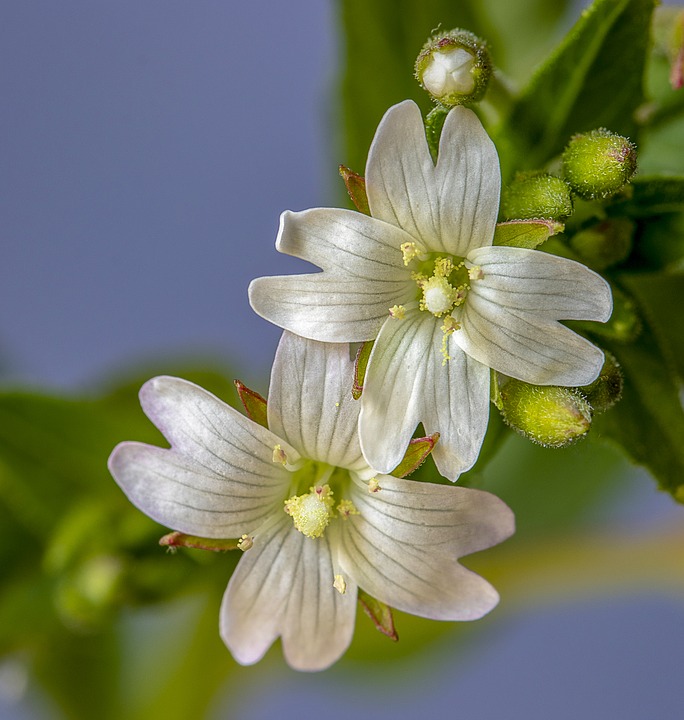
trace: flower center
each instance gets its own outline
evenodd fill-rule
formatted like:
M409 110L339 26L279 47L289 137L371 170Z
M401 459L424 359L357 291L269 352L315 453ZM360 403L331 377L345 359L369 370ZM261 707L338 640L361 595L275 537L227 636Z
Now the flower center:
M351 501L340 496L344 494L349 484L349 474L346 470L313 461L306 461L300 469L293 473L292 494L284 503L284 511L292 517L295 528L307 537L315 539L322 536L331 520L338 517L345 521L350 515L359 514ZM306 492L300 492L313 481ZM336 495L339 501L335 507Z

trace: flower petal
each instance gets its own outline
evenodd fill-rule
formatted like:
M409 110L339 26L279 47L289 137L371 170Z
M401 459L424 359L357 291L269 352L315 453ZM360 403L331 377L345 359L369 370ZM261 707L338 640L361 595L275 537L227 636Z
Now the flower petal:
M351 397L354 367L347 344L321 343L284 332L279 343L272 369L268 401L269 428L299 451L305 457L339 467L360 469L366 466L359 444L357 428L360 405Z
M280 252L306 260L333 274L374 281L379 280L410 280L410 273L404 265L401 247L403 243L413 241L412 237L396 226L354 211L342 209L317 208L298 212L285 211L281 215L279 232L275 246Z
M258 477L267 482L277 483L276 478L280 478L282 469L272 461L274 445L284 442L277 435L254 422L204 389L188 381L173 377L161 376L148 381L140 391L141 404L146 414L164 435L176 451L194 460L206 469L229 478L241 479ZM298 454L292 447L283 447L293 462L299 459Z
M471 291L460 315L461 329L453 334L453 340L469 355L484 364L500 372L528 383L544 385L582 386L593 382L600 372L604 358L602 351L585 339L559 323L524 312L501 306Z
M374 339L389 314L389 309L396 304L403 305L416 295L415 284L411 281L374 281L355 278L333 276L325 272L291 276L262 277L252 281L249 287L250 304L257 314L276 325L304 337L325 342L361 342Z
M492 495L462 488L430 485L383 476L378 493L371 494L358 483L354 486L353 499L361 514L347 518L341 532L340 565L366 592L401 611L438 620L472 620L482 617L498 603L498 595L490 583L455 562L461 555L495 545L513 532L513 516L505 504Z
M253 547L245 553L231 579L223 599L220 616L220 632L222 638L238 662L246 666L259 661L277 637L283 635L283 652L289 664L297 670L322 670L332 664L344 653L352 638L356 611L356 586L351 578L347 578L347 591L343 596L333 588L334 566L330 544L327 535L312 541L293 528L291 519L283 514L283 519L255 535Z
M282 502L290 481L290 474L272 459L275 444L283 444L293 462L299 459L298 453L274 435L196 385L177 378L157 377L145 384L140 393L143 409L174 447L169 450L134 442L122 443L112 453L109 463L111 473L133 503L156 521L182 532L209 537L231 538L252 530L260 524L273 506Z
M491 493L457 486L440 485L397 478L393 476L377 476L380 491L369 493L367 483L352 475L351 493L353 502L362 517L372 525L382 529L383 534L395 541L442 553L451 557L461 557L494 546L514 533L514 520L513 513L504 502Z
M449 336L450 360L444 365L442 349L444 335L441 329L442 320L414 309L402 320L389 319L381 329L369 362L361 404L359 431L362 450L369 465L381 473L389 473L398 465L418 422L423 422L427 434L440 431L440 439L432 454L441 473L452 480L475 463L486 430L489 408L489 369L463 354Z
M612 313L612 298L609 284L599 275L580 263L543 252L517 247L488 247L474 250L468 256L468 260L481 268L484 275L483 279L472 282L471 294L480 296L500 305L541 317L557 320L565 319L607 321Z
M184 533L210 538L235 538L254 530L281 505L287 490L290 474L280 466L274 466L274 474L269 477L252 477L236 468L234 477L223 476L174 451L134 442L125 442L117 446L110 457L109 468L112 475L132 503L147 515L159 523Z
M466 108L456 106L448 115L442 131L437 166L433 164L427 144L421 113L413 101L405 101L389 109L381 121L371 147L366 168L366 187L372 216L402 228L430 250L464 256L472 248L491 245L495 228L499 204L500 174L496 149L475 114Z

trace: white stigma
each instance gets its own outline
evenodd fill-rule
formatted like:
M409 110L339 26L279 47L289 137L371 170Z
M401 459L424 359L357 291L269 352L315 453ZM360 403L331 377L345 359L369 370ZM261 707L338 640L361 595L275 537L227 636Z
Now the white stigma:
M433 314L438 316L450 310L453 305L453 296L452 289L445 280L444 285L440 284L434 284L424 289L424 301L426 309Z

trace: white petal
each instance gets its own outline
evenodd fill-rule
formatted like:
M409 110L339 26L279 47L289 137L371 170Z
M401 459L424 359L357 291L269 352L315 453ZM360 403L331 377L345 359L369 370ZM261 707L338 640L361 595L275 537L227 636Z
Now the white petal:
M277 465L272 462L274 445L284 443L279 437L251 420L207 391L192 383L178 378L163 376L147 381L140 391L140 400L145 413L160 430L176 451L191 458L204 468L219 475L239 480L257 477L272 484L281 476ZM297 452L291 447L283 446L292 462L299 459Z
M404 265L401 245L414 239L396 226L351 210L319 208L298 212L286 211L282 213L276 247L280 252L306 260L335 275L370 280L410 280L410 272Z
M609 285L602 277L578 262L535 250L512 247L490 247L473 250L468 257L469 261L482 268L484 279L472 282L471 294L478 295L502 306L555 320L565 319L607 321L612 311L612 299Z
M462 354L449 335L449 353L452 359L443 365L441 320L413 309L403 320L388 319L378 336L370 359L362 397L359 431L362 450L370 466L383 473L390 473L402 459L408 443L418 422L423 422L427 433L440 432L440 440L432 453L441 473L452 480L475 463L486 430L489 408L489 369Z
M431 485L382 477L380 481L381 490L372 495L357 486L354 491L354 502L362 505L361 513L346 520L342 525L340 561L341 567L368 593L398 610L438 620L472 620L482 617L498 603L498 595L488 582L456 563L458 556L496 544L513 532L513 516L509 509L494 496L460 488Z
M252 281L249 287L250 302L255 312L276 325L304 337L325 342L360 342L374 339L383 323L389 315L389 308L409 302L417 294L414 281L376 281L347 277L340 277L326 273L315 273L291 276L262 277Z
M414 308L406 312L406 318L400 320L389 318L384 324L373 347L366 374L359 421L359 432L362 451L369 465L379 472L390 473L402 459L416 426L421 420L423 385L425 374L425 364L429 357L437 319Z
M437 166L433 164L428 148L420 109L411 101L405 101L389 109L381 121L371 147L366 168L366 187L372 216L402 228L429 249L464 256L472 248L491 245L499 206L500 174L496 150L474 112L462 107L453 108L446 119L441 136Z
M455 486L440 485L386 476L377 476L381 490L369 493L367 484L352 475L353 484L351 490L353 502L363 518L393 540L447 555L451 557L461 557L496 545L514 533L514 514L503 501L488 492Z
M334 566L330 545L326 536L314 540L306 537L293 528L291 519L284 515L282 520L255 537L254 546L245 553L231 579L223 599L220 617L220 634L237 661L246 666L259 661L277 637L282 635L284 654L289 664L297 670L322 670L337 660L347 648L353 635L356 609L356 586L351 578L347 578L347 592L343 595L333 588Z
M587 340L557 322L500 306L477 294L470 293L464 305L460 321L463 327L452 335L453 340L469 355L484 364L507 375L532 384L548 385L581 386L593 382L600 372L604 358L603 353Z
M275 444L283 445L291 462L300 459L296 451L274 435L196 385L176 378L158 377L145 384L140 394L144 410L174 447L170 450L133 442L120 444L111 455L109 465L112 475L133 503L156 521L182 532L208 537L231 538L252 531L285 498L291 475L280 465L272 461Z
M347 344L320 343L285 332L281 338L273 365L269 389L268 406L269 427L299 451L305 457L339 467L360 468L365 466L359 445L357 428L360 405L351 396L354 367Z
M272 476L253 476L236 468L233 477L227 477L211 470L177 452L134 442L125 442L116 447L109 460L110 471L131 502L143 512L161 524L185 533L211 538L236 538L255 529L280 507L287 492L290 474L280 466L275 468Z

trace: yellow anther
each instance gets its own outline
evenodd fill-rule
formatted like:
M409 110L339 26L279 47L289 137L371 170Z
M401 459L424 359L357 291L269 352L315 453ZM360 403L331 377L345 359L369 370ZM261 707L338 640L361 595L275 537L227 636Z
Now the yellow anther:
M253 547L253 537L243 534L237 544L238 548L243 552L248 550Z
M441 257L436 260L434 264L434 277L442 277L446 278L450 275L454 268L453 264L450 258L446 257Z
M274 445L272 460L274 463L278 463L284 465L287 463L287 456L285 452L282 448L280 444Z
M419 250L414 242L406 242L400 245L400 249L402 253L404 265L408 266L411 261L416 258L419 254Z
M480 266L476 265L468 268L468 275L471 280L480 280L484 278L484 273Z
M406 311L404 305L395 305L389 308L389 313L392 318L399 320L401 320L405 318Z
M459 323L451 316L444 317L444 320L441 329L443 333L441 352L443 359L442 364L443 366L452 358L448 353L448 336L461 327Z
M323 533L333 515L332 507L334 503L333 493L328 485L311 487L309 493L299 496L293 496L285 501L284 509L293 519L295 528L307 537L314 538L320 537Z
M368 482L368 489L369 493L377 493L382 489L378 482L377 478L373 477Z
M359 515L359 512L350 500L345 499L341 500L336 509L342 519L346 519L352 515Z
M341 574L336 574L334 577L333 587L341 594L344 595L346 592L346 582L344 578Z

